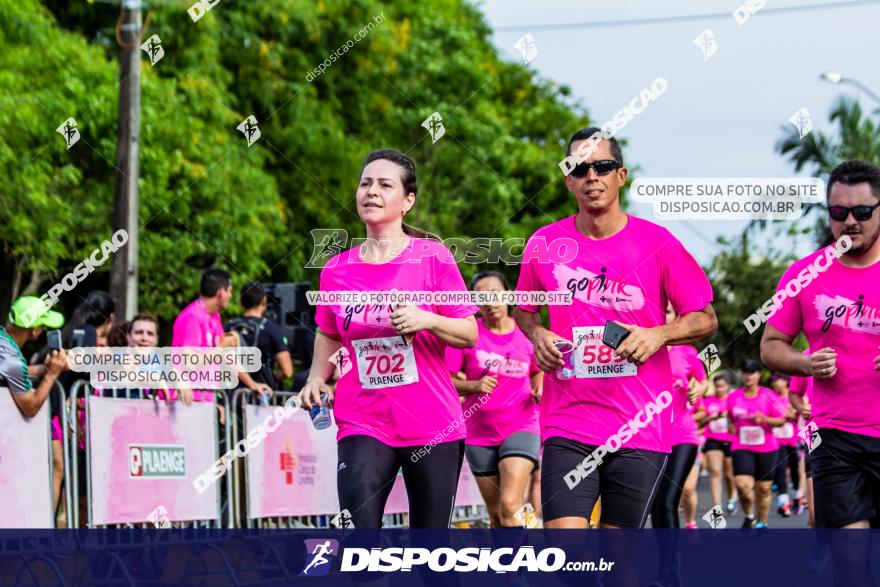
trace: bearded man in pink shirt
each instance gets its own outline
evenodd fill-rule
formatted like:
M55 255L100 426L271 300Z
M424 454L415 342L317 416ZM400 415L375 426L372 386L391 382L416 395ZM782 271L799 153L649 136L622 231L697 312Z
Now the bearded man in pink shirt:
M782 277L777 288L778 292L787 291L787 297L772 310L761 343L761 356L769 367L791 375L812 377L812 421L818 428L818 437L809 456L812 473L817 528L880 528L880 320L880 191L880 168L864 161L848 161L836 166L828 179L826 196L830 228L835 242L794 263ZM792 343L801 331L813 352L803 354L793 348Z
M579 130L570 139L566 154L578 153L582 162L568 170L565 183L578 205L578 213L537 230L525 247L517 291L570 291L572 305L548 305L550 328L542 326L539 305L521 305L515 310L517 322L534 345L538 366L549 375L545 378L540 418L544 446L541 485L545 528L589 528L591 510L601 496L600 528L643 528L671 451L672 379L667 345L690 344L717 331L711 285L699 265L667 229L622 211L619 196L628 176L617 140L612 137L600 138L601 130L596 127ZM630 331L615 351L602 342L606 321L613 321ZM564 341L575 348L565 359L555 343ZM669 302L679 317L667 324L665 313Z

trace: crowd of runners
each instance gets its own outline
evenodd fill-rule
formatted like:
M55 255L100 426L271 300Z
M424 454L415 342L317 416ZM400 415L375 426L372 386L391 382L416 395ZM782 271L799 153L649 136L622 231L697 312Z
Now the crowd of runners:
M847 240L850 248L836 258L828 245L795 263L779 280L779 291L800 280L799 293L775 304L760 343L760 356L738 365L723 365L709 373L697 352L718 329L712 285L697 261L667 229L621 210L620 195L628 174L615 138L593 141L600 129L586 128L571 136L566 155L584 152L584 141L592 141L585 157L564 179L579 211L537 230L530 240L575 242L577 252L523 259L515 289L521 292L570 291L574 299L566 305L376 304L317 306L318 330L310 376L300 394L305 407L332 405L338 427L338 496L357 528L379 528L386 500L400 468L408 491L412 527L447 527L451 517L460 469L466 457L487 505L493 527L521 527L527 501L542 515L544 528L695 528L708 510L718 517L741 511L743 528L771 526L771 510L783 518L807 512L810 527L876 527L880 522L880 289L880 168L853 160L836 167L827 182L827 215L834 241ZM418 200L415 166L403 153L386 149L369 154L363 166L355 200L368 237L362 246L341 252L320 274L321 291L463 291L467 286L451 254L434 235L403 222ZM476 274L469 287L476 291L508 291L510 287L500 272ZM702 468L708 473L712 504L697 504L695 489ZM341 356L351 358L351 369L338 369ZM464 426L448 426L468 413Z
M478 273L467 286L453 256L437 236L403 222L417 203L416 168L407 156L395 150L375 150L365 159L356 194L357 211L366 228L366 242L329 260L319 276L321 292L508 292L570 292L570 303L543 306L526 302L515 306L454 303L317 305L317 330L309 374L299 393L304 408L331 407L338 430L337 498L356 528L378 528L397 472L403 470L412 528L442 528L450 525L462 463L466 458L487 506L492 527L518 527L540 515L544 528L692 528L740 511L744 528L772 526L771 511L783 517L802 515L814 528L880 527L880 262L880 168L857 160L834 168L827 182L826 209L833 242L793 264L779 279L778 292L760 342L760 355L737 365L724 365L724 355L697 356L718 328L712 285L697 261L667 229L622 210L619 199L628 175L618 142L588 127L571 136L566 153L583 159L563 179L579 211L535 231L525 248L546 254L524 256L515 285L498 272ZM24 364L15 350L26 340L0 332L0 345L9 346L2 370L26 416L45 399L50 386L13 385ZM222 324L207 324L231 296L228 276L201 294L223 298L214 307L192 305L217 340L223 336ZM702 469L708 476L712 504L697 504L696 487ZM54 377L63 369L58 355L48 356L46 373ZM8 329L22 326L14 306ZM52 328L52 312L37 321ZM253 307L266 307L261 293ZM545 246L563 241L576 246Z

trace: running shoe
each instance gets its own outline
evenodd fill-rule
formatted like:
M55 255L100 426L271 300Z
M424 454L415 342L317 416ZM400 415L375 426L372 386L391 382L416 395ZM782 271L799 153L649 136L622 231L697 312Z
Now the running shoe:
M791 516L791 505L787 504L782 505L777 508L778 513L783 517L786 518Z
M808 571L813 574L818 574L823 571L827 564L830 553L830 547L826 544L817 543L814 546L808 558Z
M795 515L801 515L807 506L807 502L806 498L801 497L797 501L794 509Z
M755 524L755 520L753 516L745 516L743 521L742 528L745 529L751 529Z
M736 509L736 503L737 503L735 499L729 499L726 505L726 508L728 512L728 514L733 515Z
M696 523L697 522L688 522L685 526L686 529L697 529L698 527Z
M766 523L762 522L758 521L760 522L755 523L754 528L757 529L767 529L768 527L768 525Z

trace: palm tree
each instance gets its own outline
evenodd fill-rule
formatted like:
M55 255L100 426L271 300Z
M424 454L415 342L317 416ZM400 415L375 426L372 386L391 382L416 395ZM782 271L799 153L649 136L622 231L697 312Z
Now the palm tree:
M871 114L876 118L865 115L859 102L847 96L840 96L831 110L829 120L838 126L837 132L831 135L815 130L800 139L797 128L790 124L783 127L784 136L775 144L775 150L783 156L787 156L794 165L795 171L800 171L806 167L811 168L813 177L827 177L836 166L844 161L857 159L880 165L880 107ZM832 240L826 217L821 215L815 228L818 246L828 245ZM745 230L745 235L758 228L763 229L767 222L763 220L752 220ZM804 217L822 204L806 203L803 208Z

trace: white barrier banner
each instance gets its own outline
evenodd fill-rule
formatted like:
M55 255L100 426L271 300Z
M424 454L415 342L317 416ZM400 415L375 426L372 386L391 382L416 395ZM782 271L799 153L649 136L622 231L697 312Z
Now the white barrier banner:
M141 523L150 521L149 516L161 506L169 521L218 519L219 513L216 491L196 492L193 480L216 461L217 437L215 427L216 409L214 403L196 402L188 407L180 403L168 405L160 401L90 397L88 401L92 509L94 524Z
M273 432L268 433L263 441L249 450L247 457L247 477L248 517L253 518L331 514L338 513L339 509L336 487L337 452L335 423L330 427L320 431L315 429L306 410L296 410L292 417L283 420ZM245 404L244 408L245 436L268 418L272 417L271 425L275 426L274 407Z
M249 518L335 514L339 512L339 507L336 482L338 462L335 419L329 429L315 430L306 410L298 410L293 417L285 420L259 444L250 449L247 455L247 490ZM455 506L478 505L483 502L474 478L465 461L459 480ZM408 512L408 502L402 476L399 472L386 506L385 514ZM272 415L274 408L247 404L244 408L245 418L245 436Z
M13 400L8 387L0 387L0 501L3 505L3 513L0 517L0 529L27 528L49 529L54 527L49 445L49 401L45 402L37 415L32 418L25 418Z

